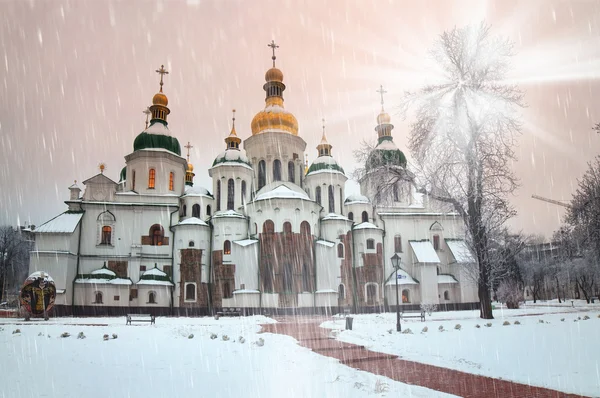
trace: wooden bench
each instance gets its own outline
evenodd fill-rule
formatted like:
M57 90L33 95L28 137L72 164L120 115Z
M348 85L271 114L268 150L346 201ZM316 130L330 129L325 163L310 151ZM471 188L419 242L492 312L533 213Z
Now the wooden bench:
M133 321L134 322L150 322L150 324L155 324L155 316L150 314L127 314L126 317L126 325L131 325Z
M414 318L420 318L423 323L425 320L425 312L426 311L422 310L421 311L417 310L418 311L404 311L400 313L400 315L401 319Z
M223 308L222 311L217 312L217 315L220 316L241 316L242 311L241 308Z

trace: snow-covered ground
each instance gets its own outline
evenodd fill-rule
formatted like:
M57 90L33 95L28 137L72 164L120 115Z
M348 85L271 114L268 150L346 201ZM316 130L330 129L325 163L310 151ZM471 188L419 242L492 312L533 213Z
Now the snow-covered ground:
M0 397L20 398L41 397L189 397L354 397L377 396L402 397L448 397L448 395L416 386L411 386L342 365L337 360L322 356L302 347L292 337L265 333L259 334L261 323L274 322L268 318L258 317L222 318L217 321L212 318L157 318L156 325L140 324L125 326L125 318L62 318L25 323L15 319L0 319ZM117 334L117 339L103 340L104 334ZM265 340L263 347L256 344L260 337ZM76 338L81 331L86 335L85 339ZM209 337L213 333L219 336L214 340ZM223 335L228 335L229 341L223 341ZM60 338L65 331L70 337ZM240 336L246 340L243 344L239 340ZM19 328L21 333L12 333Z
M479 311L436 312L424 322L414 319L402 321L402 330L410 329L414 334L400 334L395 331L396 317L394 313L354 315L353 331L343 331L336 335L339 340L362 345L371 350L398 355L405 359L482 375L589 396L600 396L600 304L589 305L582 301L569 302L561 304L555 301L527 305L517 310L508 310L501 307L494 310L494 320L488 321L479 319ZM327 328L344 329L344 319L326 322L322 326ZM454 328L457 324L461 325L460 331ZM503 325L504 321L511 322L507 327ZM428 328L428 332L422 332L424 327ZM438 331L442 325L445 331ZM514 325L515 320L521 325ZM584 320L585 315L591 319ZM484 326L489 322L491 327Z

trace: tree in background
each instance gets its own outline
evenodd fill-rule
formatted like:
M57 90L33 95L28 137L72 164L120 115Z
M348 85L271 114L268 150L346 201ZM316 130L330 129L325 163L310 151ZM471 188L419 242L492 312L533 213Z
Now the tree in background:
M506 197L517 188L517 181L511 169L512 163L516 158L513 149L516 137L520 132L518 109L522 106L522 92L515 86L503 82L508 68L513 46L509 40L491 35L489 26L484 23L477 26L453 29L443 33L435 43L432 53L437 65L441 66L443 78L440 82L426 86L416 92L405 94L404 112L414 111L415 119L411 126L410 148L417 165L416 178L432 199L449 204L462 218L467 230L467 237L476 257L478 269L478 289L481 318L492 319L491 294L491 265L489 249L489 237L501 229L507 220L515 214Z
M23 234L20 229L9 226L0 226L0 301L4 301L7 293L13 291L16 293L20 284L26 279L28 268L30 243Z

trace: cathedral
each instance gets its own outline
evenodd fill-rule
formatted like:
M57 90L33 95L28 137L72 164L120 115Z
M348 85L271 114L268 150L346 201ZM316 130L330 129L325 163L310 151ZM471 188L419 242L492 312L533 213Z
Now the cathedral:
M69 187L68 210L34 229L35 247L31 254L30 273L43 270L54 279L57 290L55 314L92 315L117 315L134 312L162 315L206 315L224 308L236 308L245 313L335 313L344 310L371 312L393 310L397 304L412 310L423 304L437 304L440 309L469 309L478 307L477 288L470 274L473 259L464 240L464 226L459 216L417 189L411 181L398 180L382 201L380 182L386 169L407 170L406 156L393 142L391 116L382 107L374 128L379 140L365 163L360 195L345 195L346 172L335 160L324 129L315 160L309 165L305 160L307 145L300 134L297 118L284 107L284 75L275 65L275 44L271 42L273 66L265 73L265 105L250 122L251 135L243 140L237 133L234 114L232 131L225 138L224 151L217 156L208 171L213 187L201 187L194 184L194 168L188 156L184 158L179 140L168 128L169 103L163 88L164 67L159 68L160 90L152 99L145 130L135 138L117 183L101 172L82 182L83 190L76 183ZM392 265L391 257L400 256L399 270Z

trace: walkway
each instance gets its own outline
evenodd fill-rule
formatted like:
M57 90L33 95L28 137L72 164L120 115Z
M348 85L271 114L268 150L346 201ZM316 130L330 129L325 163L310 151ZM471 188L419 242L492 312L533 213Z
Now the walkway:
M304 316L276 318L280 322L275 324L262 325L264 332L288 335L298 340L299 344L323 355L338 359L345 365L361 370L388 377L397 381L464 397L477 398L499 397L503 398L522 397L553 397L560 398L580 396L488 377L471 374L449 369L400 359L396 356L367 350L362 346L337 341L328 337L330 330L318 327L322 322L331 319Z

